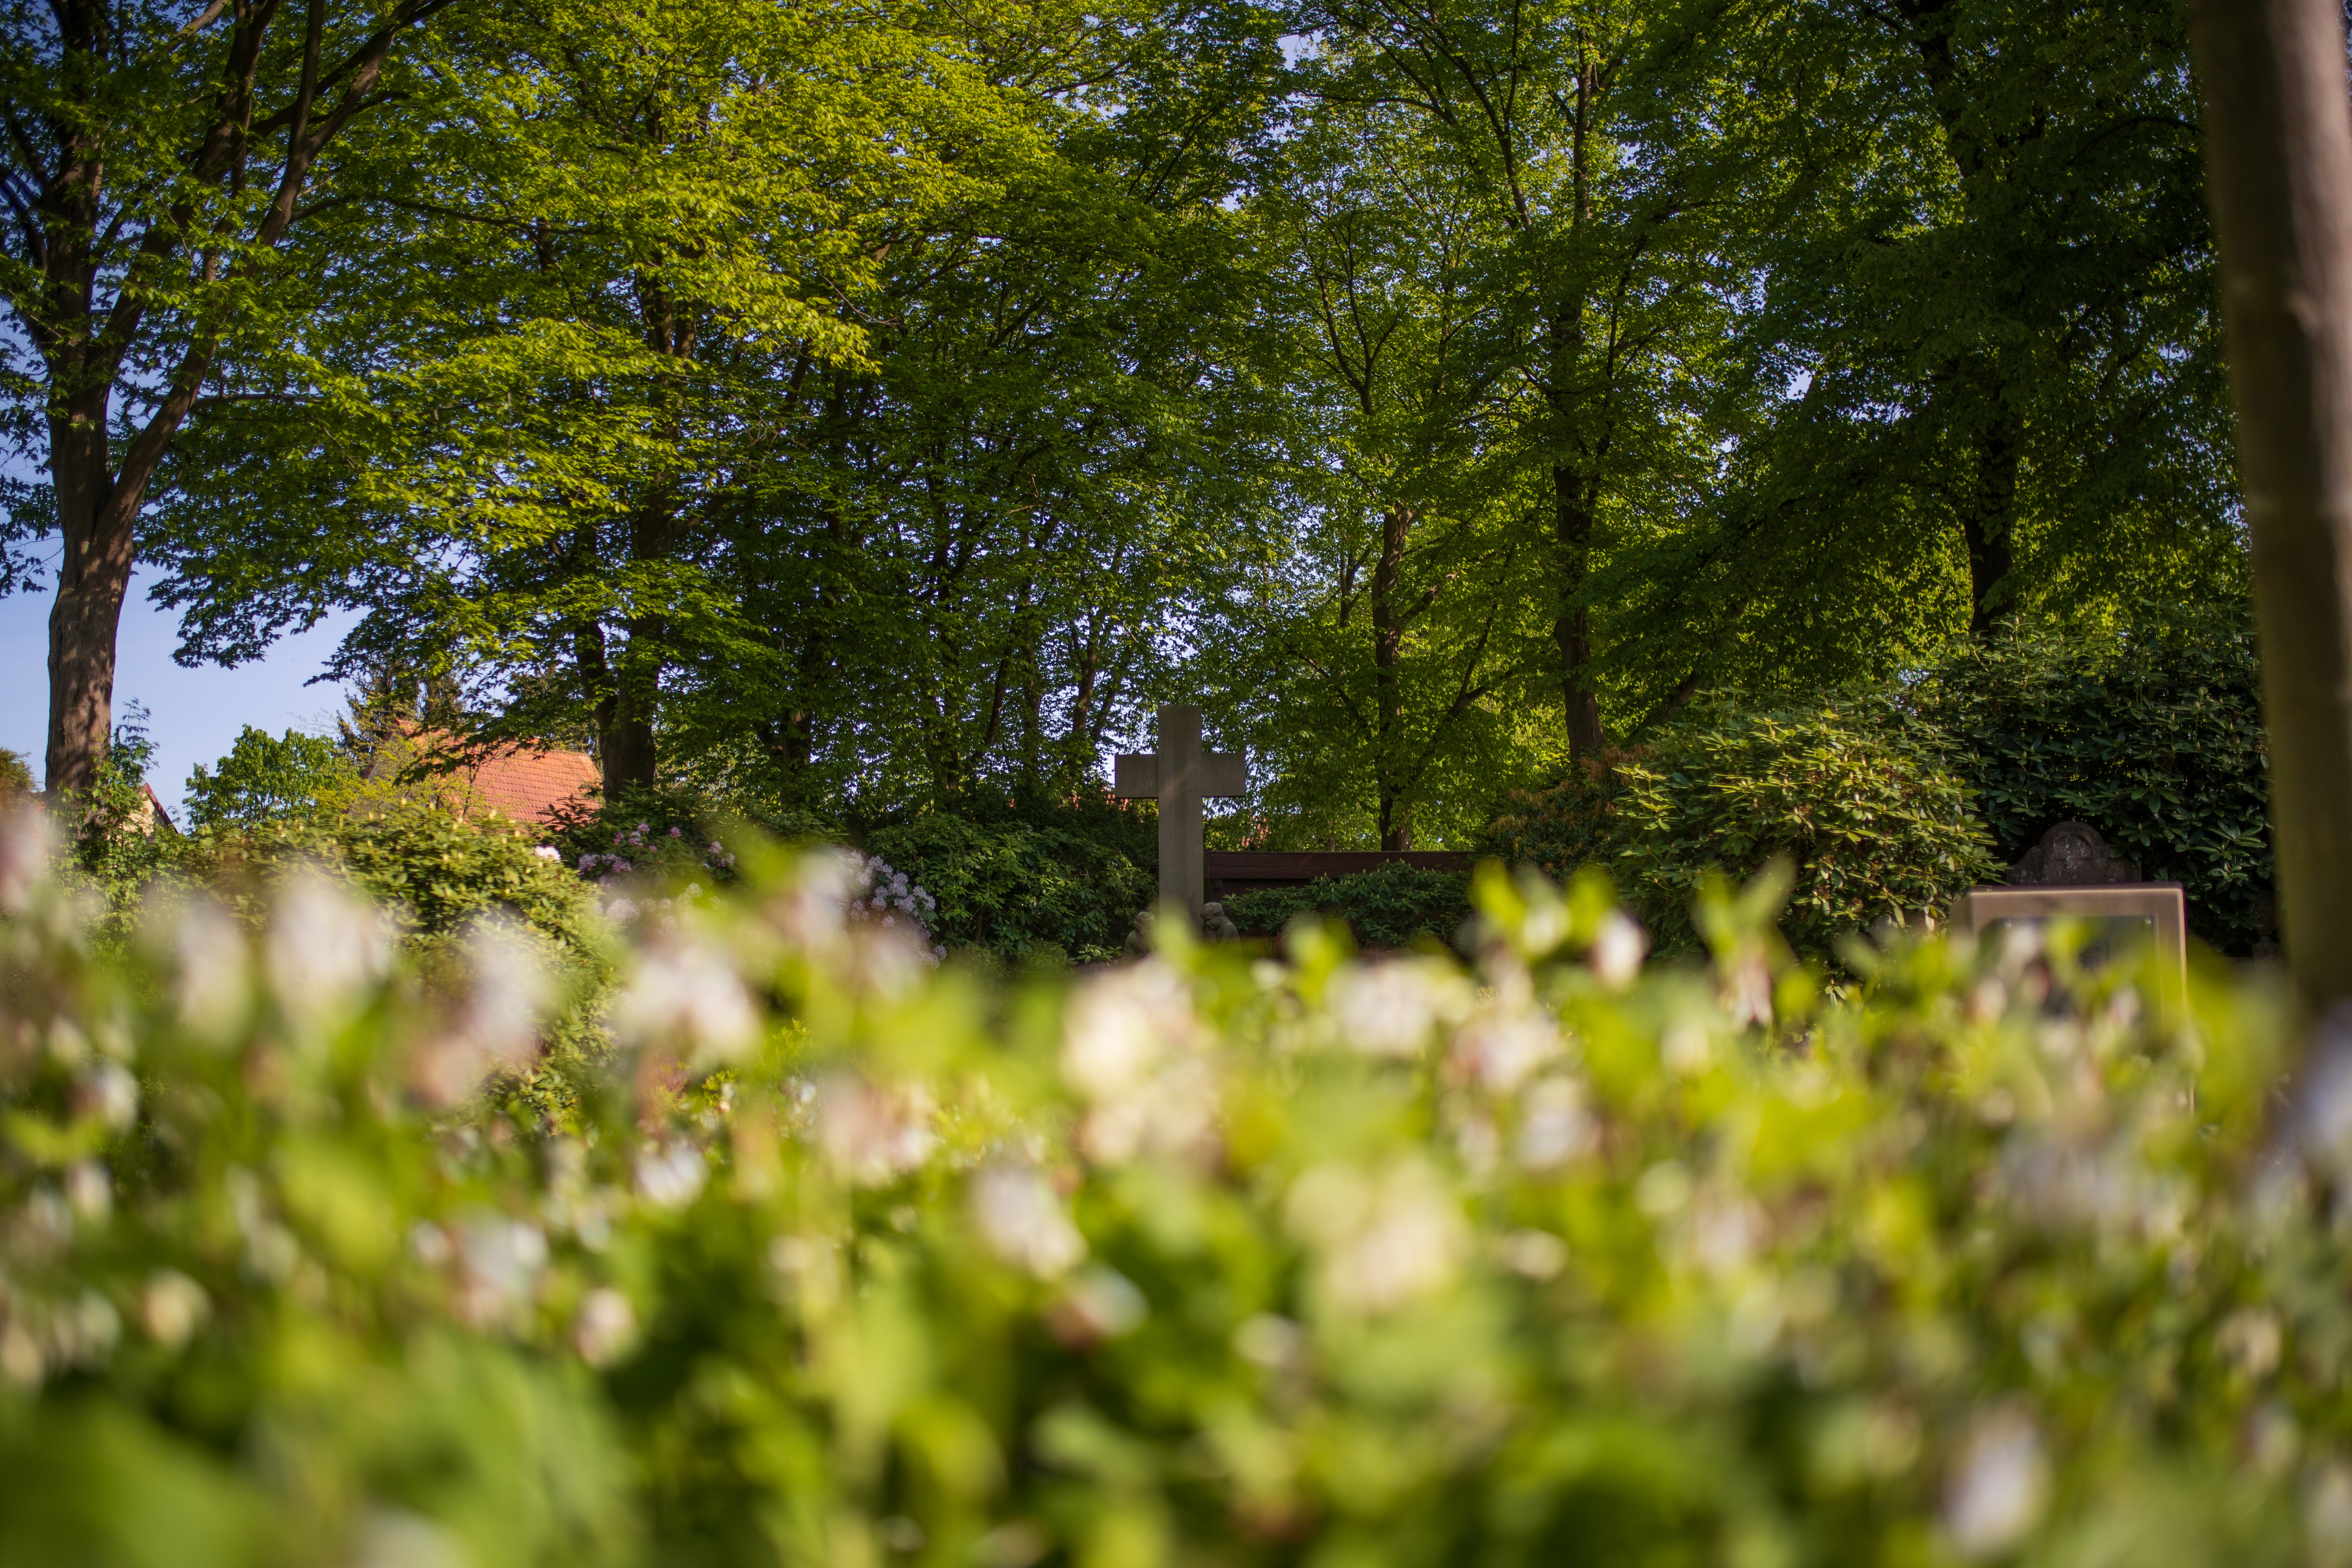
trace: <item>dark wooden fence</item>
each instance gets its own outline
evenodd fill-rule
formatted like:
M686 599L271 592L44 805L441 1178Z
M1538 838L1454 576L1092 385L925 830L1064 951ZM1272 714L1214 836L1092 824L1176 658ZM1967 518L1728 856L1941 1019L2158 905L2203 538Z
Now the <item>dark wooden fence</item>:
M1210 900L1266 888L1303 886L1319 878L1343 876L1371 870L1387 864L1401 863L1421 869L1468 870L1475 858L1467 853L1433 851L1277 852L1274 851L1209 851L1204 854L1204 879Z

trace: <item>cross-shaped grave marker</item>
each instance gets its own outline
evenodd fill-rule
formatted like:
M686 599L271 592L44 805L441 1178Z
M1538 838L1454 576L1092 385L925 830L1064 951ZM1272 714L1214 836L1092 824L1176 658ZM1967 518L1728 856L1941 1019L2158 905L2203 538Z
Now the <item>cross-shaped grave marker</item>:
M1161 708L1157 714L1157 752L1116 757L1115 794L1121 798L1156 798L1159 803L1160 899L1163 904L1180 904L1197 925L1204 895L1202 802L1204 797L1234 798L1246 792L1246 768L1244 754L1203 752L1201 748L1201 708L1182 703Z

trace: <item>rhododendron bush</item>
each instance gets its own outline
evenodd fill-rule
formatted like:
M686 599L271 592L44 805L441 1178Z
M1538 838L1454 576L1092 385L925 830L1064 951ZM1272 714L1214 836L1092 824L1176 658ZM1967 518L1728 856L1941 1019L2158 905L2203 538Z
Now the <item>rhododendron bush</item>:
M2190 1011L2162 1013L2129 963L2078 973L2074 932L1984 944L1892 936L1852 999L1832 1005L1772 933L1773 884L1702 896L1708 962L1654 964L1597 880L1567 892L1482 872L1480 957L1357 963L1317 927L1295 929L1285 963L1239 946L1173 948L1143 963L1003 993L929 956L898 927L847 919L852 868L743 846L739 883L634 924L601 1048L542 1053L536 1030L566 999L509 925L485 918L457 962L420 976L374 912L326 879L297 875L243 918L191 894L154 900L110 957L21 817L0 856L0 1553L6 1563L2329 1563L2352 1559L2352 1324L2338 1197L2352 1176L2352 1070L2317 1069L2299 1120L2273 1104L2284 1016L2261 991L2200 980Z

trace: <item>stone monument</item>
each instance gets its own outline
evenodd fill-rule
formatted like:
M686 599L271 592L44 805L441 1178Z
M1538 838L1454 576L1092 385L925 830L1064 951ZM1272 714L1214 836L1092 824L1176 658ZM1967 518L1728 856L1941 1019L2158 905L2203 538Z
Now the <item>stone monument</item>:
M1246 793L1246 768L1243 753L1204 753L1201 748L1201 710L1197 705L1181 704L1162 707L1157 715L1157 752L1146 754L1122 754L1116 758L1114 794L1122 798L1153 798L1159 802L1159 869L1160 902L1180 906L1197 927L1205 894L1202 803L1203 797L1234 798Z
M2011 870L2007 887L1971 889L1958 900L1952 914L1958 928L1980 936L2003 921L2036 921L2064 916L2110 922L2148 922L2160 961L2158 973L2168 1001L2177 1003L2186 996L2186 928L2184 889L2179 882L2147 882L2136 863L2114 855L2095 827L2071 820L2053 826Z
M2013 887L2075 887L2140 883L2144 879L2137 864L2114 854L2096 829L2082 822L2067 821L2052 826L2011 869L2007 882Z

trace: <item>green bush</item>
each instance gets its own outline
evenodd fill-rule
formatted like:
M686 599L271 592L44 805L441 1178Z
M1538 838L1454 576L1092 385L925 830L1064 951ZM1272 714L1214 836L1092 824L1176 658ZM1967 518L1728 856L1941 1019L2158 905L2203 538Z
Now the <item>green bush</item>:
M239 829L205 828L186 837L174 858L172 881L215 896L245 924L257 928L285 895L289 878L312 869L352 889L386 912L389 932L410 969L436 997L462 989L465 953L487 920L509 921L515 948L548 983L545 1039L554 1056L541 1098L567 1096L583 1064L604 1050L598 1024L617 972L613 931L599 910L596 892L542 850L532 829L510 822L459 817L425 803L342 818L282 818Z
M1663 950L1688 952L1700 944L1692 914L1696 893L1710 871L1749 879L1777 858L1790 862L1794 880L1781 928L1798 952L1829 961L1841 936L1943 910L1953 895L1999 874L1984 828L1971 814L1969 786L1940 764L1939 739L1883 692L1861 691L1802 706L1752 710L1721 698L1660 732L1651 743L1580 771L1549 790L1518 796L1519 811L1496 821L1493 846L1508 862L1534 864L1558 878L1593 863L1608 870Z
M284 817L246 828L201 830L188 837L179 870L257 920L289 871L310 864L339 873L393 913L400 931L419 940L449 938L481 915L503 910L566 952L585 955L603 951L606 942L593 892L543 848L533 827L500 820L465 817L417 804L324 821Z
M927 889L937 902L931 934L943 943L978 948L1007 961L1100 962L1118 957L1137 911L1150 905L1157 896L1156 872L1111 844L1067 827L1007 820L987 823L936 812L907 823L873 828L863 836L863 847Z
M2110 637L2065 637L2028 627L1965 648L1917 684L1908 700L1940 734L1949 765L1978 787L1978 805L2002 859L2013 863L2056 821L2087 821L2149 878L2183 882L2192 930L2224 952L2244 954L2274 935L2267 810L2267 765L2258 669L2252 630L2237 621L2175 616L2140 620Z
M156 814L146 786L145 773L155 750L147 731L148 710L131 701L110 733L109 746L87 790L69 800L51 803L71 839L70 872L109 911L101 929L109 942L119 938L133 905L151 880L172 874L184 847L182 837Z
M1344 921L1360 945L1391 950L1433 941L1441 945L1453 943L1470 914L1468 873L1418 868L1392 862L1364 873L1319 878L1305 887L1268 889L1235 895L1224 900L1225 911L1245 936L1275 935L1303 912Z
M0 859L0 1562L47 1563L1244 1563L2316 1564L2343 1552L2352 1464L2342 1399L2352 1275L2336 1225L2352 1156L2339 1142L2346 1079L2315 1076L2307 1120L2265 1127L2285 1025L2273 998L2199 978L2193 1014L2158 1009L2128 965L2076 973L2071 931L2041 953L1901 937L1872 960L1856 1000L1826 1005L1770 942L1759 902L1701 888L1709 964L1634 973L1605 894L1483 879L1479 969L1432 956L1358 967L1305 934L1288 969L1191 944L1071 988L1040 981L1005 1004L841 919L823 887L750 857L739 902L646 933L614 1010L610 1074L551 1121L502 1080L453 1107L451 1054L489 1071L519 1030L506 949L467 953L467 1028L404 976L352 959L352 914L306 893L247 933L196 907L163 909L110 961L10 832Z
M708 846L744 828L785 844L840 840L840 826L798 808L754 805L736 797L717 795L687 782L668 781L651 787L626 786L612 801L585 797L557 805L544 829L546 840L556 847L567 864L602 876L602 859L630 839L670 839L672 828L686 844L676 855L657 845L653 858L665 862L669 874L727 878L732 873L711 855ZM583 866L583 856L598 858L598 867Z

